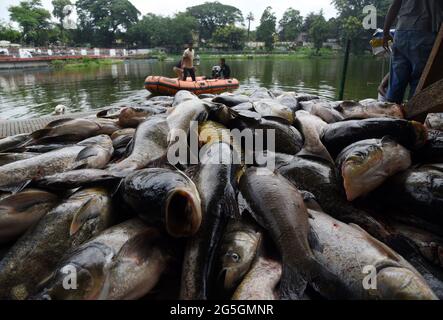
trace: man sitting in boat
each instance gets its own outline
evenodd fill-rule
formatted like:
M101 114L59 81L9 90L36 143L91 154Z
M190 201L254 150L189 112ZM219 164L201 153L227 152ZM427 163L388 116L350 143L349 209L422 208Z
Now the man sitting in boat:
M229 66L225 63L225 59L221 57L220 61L220 65L218 66L214 66L212 69L212 78L215 79L230 79L231 71Z
M194 53L193 44L189 42L188 47L185 51L184 50L182 62L183 72L183 80L186 81L188 76L191 76L193 82L197 81L196 80L195 71L193 63L194 59Z

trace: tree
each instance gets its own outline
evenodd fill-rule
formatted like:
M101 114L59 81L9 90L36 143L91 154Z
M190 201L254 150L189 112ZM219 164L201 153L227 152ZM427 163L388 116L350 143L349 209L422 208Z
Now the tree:
M267 50L272 50L274 43L274 35L276 31L276 17L274 13L273 14L272 9L269 5L264 11L260 20L260 24L257 30L257 40L265 42L265 46Z
M374 31L375 30L365 30L362 26L363 19L366 14L363 12L363 8L368 5L374 5L377 9L377 25L380 29L383 26L385 17L389 8L391 1L389 0L333 0L332 2L337 10L338 14L337 20L342 27L339 30L340 37L343 43L347 40L351 40L353 50L358 52L369 48L369 41Z
M195 18L198 22L199 26L199 34L202 39L211 39L216 29L232 24L239 23L243 23L244 19L241 11L237 8L233 6L221 4L222 3L215 1L217 2L206 2L200 5L190 7L186 9L186 13L191 16Z
M280 40L285 41L295 41L302 29L303 23L303 18L300 14L300 11L296 10L292 8L288 8L284 13L282 18L279 22L279 27L280 31L279 32Z
M65 9L66 6L71 5L72 5L71 0L52 0L53 10L53 16L59 19L59 23L60 37L61 42L66 42L64 30L64 21L68 14Z
M76 4L79 21L79 25L86 37L88 32L92 32L94 36L92 39L95 43L102 45L112 45L116 37L118 32L126 31L133 25L138 22L138 17L140 13L134 5L128 0L77 0Z
M4 40L12 42L16 42L20 41L21 36L20 32L16 30L10 25L8 25L0 24L0 40Z
M235 25L230 25L220 28L215 31L213 36L213 40L220 43L226 43L230 49L238 50L243 49L246 36L245 31L243 28L236 27Z
M192 39L192 33L197 27L197 21L192 17L184 13L179 13L172 17L164 17L153 14L147 14L136 24L132 26L128 29L127 36L131 43L144 46L153 47L161 46L163 47L167 47L174 51L181 49L184 44L189 43Z
M251 21L254 21L254 16L252 12L249 12L248 17L247 15L246 20L248 21L247 38L248 43L250 39L250 29Z
M22 38L25 43L29 43L33 42L37 45L42 45L46 43L48 38L45 32L50 26L49 20L51 16L50 12L42 8L41 1L39 0L30 0L28 1L22 1L16 6L9 7L10 19L18 23L22 31Z
M322 11L321 11L317 14L312 16L312 20L309 31L309 35L312 41L317 52L317 54L322 47L323 45L323 42L327 39L328 25L327 21L325 19Z

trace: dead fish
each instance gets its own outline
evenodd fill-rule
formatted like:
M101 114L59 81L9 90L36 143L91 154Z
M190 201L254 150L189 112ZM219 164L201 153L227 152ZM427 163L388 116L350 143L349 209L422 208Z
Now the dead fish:
M27 159L14 162L0 167L0 188L7 188L10 186L17 186L33 179L82 167L87 168L103 168L109 161L113 151L111 139L107 136L102 135L84 140L73 146L49 152Z
M240 180L240 189L243 196L252 210L252 214L257 221L268 233L281 254L283 270L280 285L280 294L282 299L301 299L306 288L307 283L317 276L318 272L323 272L314 257L308 239L309 228L308 213L300 193L292 184L278 173L274 173L265 168L249 168Z
M114 174L124 176L138 169L144 168L148 166L157 164L163 161L167 153L167 137L169 129L167 122L163 117L152 117L147 120L138 126L133 139L132 146L129 156L120 162L109 166L108 170Z
M299 102L293 93L281 93L276 99L280 104L285 106L292 110L292 112L297 112L295 111L299 110Z
M379 187L389 177L396 173L408 169L411 165L411 157L409 151L388 136L381 139L370 139L357 142L349 146L342 151L337 158L337 165L341 171L345 190L348 201L351 201L361 196L365 195Z
M301 92L297 93L295 93L295 96L298 101L301 102L309 101L314 100L321 99L317 96L312 94Z
M292 125L295 119L294 110L290 108L285 105L281 104L276 100L261 100L253 102L254 110L258 113L264 117L268 116L271 117L276 117L281 118L285 120Z
M426 127L430 129L436 130L443 131L443 113L431 113L427 115L425 122Z
M57 300L130 300L142 298L156 285L168 264L170 257L165 248L166 239L154 228L146 226L139 219L132 219L109 229L75 249L69 251L49 278L38 286L42 289L32 299ZM64 287L66 276L66 270L75 270L78 274L76 290L66 290Z
M311 218L309 222L318 238L319 244L319 249L313 249L316 258L340 279L343 284L349 291L351 299L382 299L433 300L437 298L421 275L403 258L389 247L374 238L361 228L356 225L347 225L333 218L322 212L310 210ZM364 287L365 279L372 267L375 273L376 288ZM333 294L321 289L321 294L331 298L336 298Z
M176 237L187 237L195 234L198 230L200 226L202 218L200 196L194 183L184 174L178 170L174 171L166 168L149 168L137 171L127 176L123 183L121 193L124 200L144 221L158 225L166 229L169 235Z
M366 101L362 101L358 102L352 101L344 101L339 105L335 109L342 113L346 119L362 119L373 118L388 117L402 119L404 118L403 112L401 106L397 104L393 103L381 102L374 100L370 100Z
M420 163L443 163L443 131L435 130L428 130L428 138L424 146L414 154L416 161Z
M137 128L137 126L143 122L149 117L153 115L160 114L165 112L165 110L159 110L158 108L150 107L126 107L121 111L119 115L118 122L121 127L128 128Z
M116 131L110 136L113 141L118 138L122 136L134 135L136 131L136 129L132 128L124 128L126 129L121 129Z
M335 218L345 222L358 224L379 240L386 241L391 235L387 228L373 213L362 209L347 201L345 193L335 165L328 162L321 158L296 156L292 156L292 158L281 162L277 168L277 170L300 190L304 190L312 193L326 212Z
M175 143L179 138L183 138L187 137L192 121L201 122L206 121L209 115L209 108L212 104L199 99L195 96L190 99L186 99L181 103L175 106L174 110L168 115L167 119L167 123L169 127L170 131L168 135L168 144Z
M296 111L296 116L295 125L299 130L303 136L304 140L303 148L298 155L315 156L320 157L332 163L334 162L331 156L326 148L321 141L320 138L324 129L327 127L327 123L322 120L316 116L310 114L304 110Z
M189 91L185 90L179 90L175 95L173 99L172 106L173 107L175 107L180 104L187 101L194 100L198 99L198 97L194 94Z
M108 228L113 222L110 193L102 188L90 188L78 191L72 195L65 201L46 214L17 241L0 262L0 298L5 299L26 299L29 295L34 293L37 284L50 275L51 271L66 252L70 249L80 245L102 231Z
M330 124L323 130L322 137L322 141L330 153L335 157L346 147L358 141L370 139L380 139L385 136L389 136L408 149L418 150L424 146L427 140L428 134L426 129L422 124L415 121L409 121L401 119L381 118L371 118L373 119L355 120L351 120Z
M21 153L0 153L0 166L14 162L21 160L28 159L29 159L37 155L38 155L38 153L28 152L23 152Z
M38 220L52 209L57 203L59 199L56 195L42 190L34 189L27 189L0 200L0 244L10 242L15 240L25 232L30 227L35 224Z
M301 108L306 111L313 115L317 116L327 123L333 123L345 120L341 113L334 109L335 103L318 99L309 101L301 102L300 103Z
M7 152L16 149L20 148L28 142L29 142L30 138L29 134L20 134L16 135L10 136L0 139L0 152Z
M268 89L261 87L262 88L258 88L251 93L250 98L253 101L258 101L266 99L274 99L275 97Z
M81 118L77 119L67 118L50 122L45 128L35 131L31 134L32 140L33 138L32 144L38 144L52 142L76 142L95 136L103 134L109 135L121 128L113 120L100 118L92 119Z
M98 185L100 184L103 185L109 184L120 180L121 178L118 177L106 170L98 169L79 169L55 174L36 179L33 183L34 184L39 187L46 188L57 191L58 190L65 190L78 188L83 186Z
M282 266L280 262L270 258L260 256L253 264L250 270L236 290L231 300L278 300L277 286L281 278L282 272Z
M422 219L435 226L439 226L439 229L443 235L441 228L443 224L442 208L443 204L443 164L429 164L410 169L400 173L390 178L380 189L379 197L387 200L381 200L386 205L391 208L393 207L403 213L407 213ZM419 226L415 221L414 225Z
M222 94L224 95L219 95L212 99L212 101L217 103L221 103L227 106L228 107L234 107L241 104L246 103L250 101L250 99L248 96L236 94Z
M192 167L193 171L190 175L195 183L200 194L202 209L202 222L200 228L193 238L189 239L185 250L182 273L180 299L207 299L213 289L210 280L214 277L215 253L229 217L239 217L236 199L236 185L237 173L241 166L235 163L230 145L220 141L204 145L205 150L201 152L200 165Z
M391 223L390 226L396 234L407 239L414 244L424 258L435 265L443 267L443 237L436 235L424 230L422 230L414 226L409 226L404 224L398 223Z
M107 108L98 112L96 115L97 118L116 119L117 119L124 106L120 107L113 107Z
M223 235L220 246L221 272L220 270L219 280L223 281L224 290L233 290L239 284L251 267L251 265L256 256L259 249L262 237L262 233L256 225L249 221L238 219L231 219L228 223Z

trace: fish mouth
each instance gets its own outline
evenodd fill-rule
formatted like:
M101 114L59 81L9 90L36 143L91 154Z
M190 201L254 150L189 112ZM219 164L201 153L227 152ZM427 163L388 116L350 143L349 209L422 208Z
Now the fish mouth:
M224 286L222 287L226 290L234 290L237 285L238 279L236 270L232 268L223 268L220 272L218 276L218 283Z
M166 200L165 213L165 223L167 232L174 237L186 237L194 235L198 230L201 224L202 219L202 215L200 203L198 199L193 193L186 189L174 189L168 196Z

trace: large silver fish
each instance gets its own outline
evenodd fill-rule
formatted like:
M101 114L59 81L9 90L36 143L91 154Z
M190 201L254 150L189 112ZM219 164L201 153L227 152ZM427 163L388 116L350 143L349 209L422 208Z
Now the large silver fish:
M142 298L156 285L171 258L165 249L166 239L154 228L146 226L140 219L132 219L111 228L85 243L79 247L69 251L49 278L38 286L42 289L32 299L73 300L125 300ZM77 275L74 289L65 288L67 274L66 270L69 270Z
M84 140L73 146L64 148L46 153L27 159L14 162L0 167L0 189L18 185L37 178L82 167L87 168L102 168L107 164L111 157L113 151L112 142L108 135L102 135Z
M111 198L109 192L102 188L91 188L79 190L44 216L17 241L0 262L0 299L26 299L29 295L34 293L37 284L48 276L66 251L80 245L102 231L108 228L114 221L112 213Z

